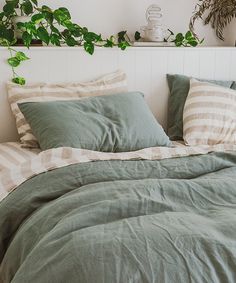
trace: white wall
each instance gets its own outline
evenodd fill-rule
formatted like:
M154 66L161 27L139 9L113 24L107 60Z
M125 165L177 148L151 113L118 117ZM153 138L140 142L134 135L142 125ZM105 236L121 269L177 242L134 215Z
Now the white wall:
M124 70L128 76L129 90L135 90L142 91L152 111L160 123L165 127L167 123L167 104L169 91L166 80L166 73L176 73L188 75L198 78L230 80L236 80L236 48L226 48L228 47L216 48L205 47L197 48L179 48L175 47L167 48L150 48L140 47L142 48L131 47L124 52L116 48L111 49L97 48L93 56L86 54L82 48L73 48L63 47L59 48L49 47L34 47L27 51L26 48L18 47L17 48L26 52L31 59L20 66L18 70L21 75L27 78L27 82L36 82L40 81L47 82L86 81L106 73L119 69ZM8 65L0 61L0 142L16 140L16 134L15 123L10 111L5 84L11 77L11 71ZM1 60L5 60L9 56L7 50L0 47Z
M59 0L55 1L49 0L40 0L38 2L47 4L51 7L63 6L68 7L71 12L73 19L82 25L87 26L92 30L101 33L105 36L115 33L121 30L129 30L131 33L137 30L140 26L145 25L145 10L149 5L154 3L159 4L162 8L164 13L165 19L164 21L166 26L176 32L185 32L188 28L189 20L196 4L198 0ZM205 37L205 45L209 45L213 46L220 45L232 45L232 37L229 32L224 43L216 39L214 32L209 26L203 27L201 23L198 23L197 31L201 37ZM0 0L0 6L4 4L4 0Z

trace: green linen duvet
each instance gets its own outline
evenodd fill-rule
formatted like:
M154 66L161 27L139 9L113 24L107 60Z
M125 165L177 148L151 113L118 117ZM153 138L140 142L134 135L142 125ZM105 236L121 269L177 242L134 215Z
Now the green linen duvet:
M0 203L0 282L25 283L170 283L220 283L236 282L236 153L212 153L206 155L168 159L157 161L99 161L72 165L37 175L21 185Z

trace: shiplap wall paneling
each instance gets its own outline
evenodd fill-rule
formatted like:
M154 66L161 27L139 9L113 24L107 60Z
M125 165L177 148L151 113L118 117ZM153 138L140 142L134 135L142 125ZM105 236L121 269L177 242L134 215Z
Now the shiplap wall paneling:
M234 80L236 80L236 48L235 48L231 50L231 55L229 67L230 67L230 78Z
M25 62L18 69L19 74L26 77L28 82L39 82L37 81L52 82L86 81L109 72L121 69L127 73L130 91L142 91L152 111L161 124L166 128L167 120L167 105L169 92L166 79L166 74L183 74L200 78L213 79L236 80L236 49L231 48L130 48L125 51L115 49L96 49L95 54L91 56L85 53L83 49L79 48L55 48L47 47L39 48L35 47L28 50L21 48L18 50L24 50L31 59ZM7 100L7 95L5 85L6 81L11 77L11 71L9 67L5 62L9 55L5 49L0 48L0 120L0 141L5 141L16 140L17 136L14 121Z

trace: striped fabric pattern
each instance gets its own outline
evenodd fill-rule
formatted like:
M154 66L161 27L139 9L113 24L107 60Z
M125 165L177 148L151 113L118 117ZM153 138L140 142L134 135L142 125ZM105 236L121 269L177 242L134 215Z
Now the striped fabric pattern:
M16 142L9 142L5 143L1 143L0 146L0 172L7 169L9 170L14 167L15 167L37 156L40 151L39 149L33 149L31 150L22 148L20 143Z
M98 160L102 161L109 160L158 160L195 155L206 154L210 152L215 152L236 151L236 145L228 145L226 144L210 146L198 146L192 147L176 144L174 147L159 147L147 148L137 151L121 153L114 153L98 152L87 150L64 147L52 149L41 152L38 156L31 159L27 162L21 164L13 168L0 172L0 201L7 197L7 195L15 189L21 184L27 180L41 173L75 164L97 161Z
M56 84L36 83L23 86L18 85L11 82L7 84L9 102L14 116L15 116L17 129L23 146L31 148L39 148L37 141L29 125L25 119L18 106L18 103L29 102L36 102L66 100L76 100L88 97L94 96L115 94L127 91L127 81L126 74L121 71L116 71L116 72L108 74L90 82L82 83L70 83Z
M204 82L200 82L194 79L190 80L190 90L185 104L183 116L183 124L184 140L187 145L204 145L227 144L236 144L236 91L212 84Z

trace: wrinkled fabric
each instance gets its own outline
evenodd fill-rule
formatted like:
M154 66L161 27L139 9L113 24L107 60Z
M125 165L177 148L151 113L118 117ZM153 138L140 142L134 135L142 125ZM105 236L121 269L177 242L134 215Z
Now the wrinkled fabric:
M0 281L16 283L54 283L67 282L71 283L102 282L106 283L127 282L153 282L157 283L174 282L184 283L193 282L232 282L236 281L236 153L212 153L207 155L168 159L157 161L100 161L73 165L41 174L27 181L0 203Z

